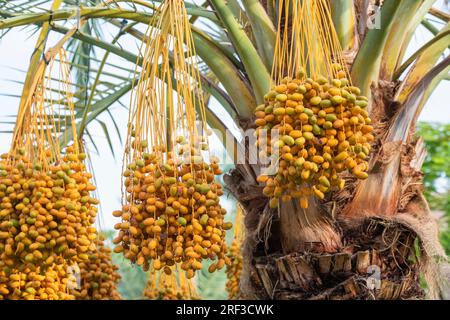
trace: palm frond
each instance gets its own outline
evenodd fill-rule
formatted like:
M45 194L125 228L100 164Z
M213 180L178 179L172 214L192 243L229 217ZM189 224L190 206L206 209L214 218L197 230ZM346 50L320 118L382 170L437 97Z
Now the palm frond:
M98 119L96 119L96 122L100 124L101 127L108 144L108 145L113 156L115 156L115 154L112 140L111 139L108 129L108 128L105 122Z

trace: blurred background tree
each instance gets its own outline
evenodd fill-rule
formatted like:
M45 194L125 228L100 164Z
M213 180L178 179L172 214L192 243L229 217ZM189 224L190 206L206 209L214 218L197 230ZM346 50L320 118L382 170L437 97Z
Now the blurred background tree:
M446 250L448 256L450 253L450 124L418 122L417 134L423 138L427 149L427 156L422 168L424 175L425 195L432 210L437 212L441 217L441 240Z

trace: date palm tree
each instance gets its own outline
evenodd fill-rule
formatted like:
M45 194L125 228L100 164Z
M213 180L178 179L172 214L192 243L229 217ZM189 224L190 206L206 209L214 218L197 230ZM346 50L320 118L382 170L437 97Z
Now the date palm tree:
M347 184L342 191L328 195L324 200L312 202L306 211L291 203L285 204L278 210L270 209L261 185L256 182L259 165L250 162L245 132L253 126L253 111L270 88L270 79L276 34L277 6L275 0L208 0L201 3L185 2L191 23L204 90L214 103L208 103L207 124L225 137L230 131L235 148L245 160L237 162L224 178L226 186L245 210L246 241L243 248L244 268L240 284L243 297L253 299L384 299L423 298L425 293L420 284L423 278L426 282L430 298L450 298L446 283L448 275L447 258L438 240L438 229L423 195L421 167L425 154L423 141L414 138L415 122L432 92L441 81L449 79L450 59L447 48L450 42L450 15L433 7L435 0L330 0L333 21L354 81L370 99L369 110L375 126L376 138L370 160L369 179L360 182L346 176ZM71 63L75 74L77 131L96 147L96 142L91 133L93 123L99 123L114 152L109 131L117 129L113 109L132 88L133 67L142 63L138 48L123 47L119 44L126 38L133 38L138 43L146 40L143 31L157 9L158 1L132 0L101 1L97 0L28 0L0 1L0 28L3 36L9 29L27 26L38 29L39 35L23 85L22 102L28 94L33 75L47 49L46 40L50 34L60 37L59 46L65 46L71 54ZM410 56L405 55L419 26L427 28L434 36ZM100 115L110 115L110 121L106 123ZM122 58L120 65L110 62Z

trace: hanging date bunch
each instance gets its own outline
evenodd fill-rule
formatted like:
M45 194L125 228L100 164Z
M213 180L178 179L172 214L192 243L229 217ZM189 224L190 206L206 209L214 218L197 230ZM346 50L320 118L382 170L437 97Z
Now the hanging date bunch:
M95 240L96 250L89 253L89 260L78 263L78 267L80 272L80 281L79 285L71 291L77 300L120 300L121 297L117 289L118 283L120 281L121 277L118 271L118 267L112 263L111 249L104 245L104 238L101 236Z
M76 135L73 105L69 82L70 70L65 51L61 49L47 56L48 64L41 63L33 83L31 93L19 111L10 152L1 156L0 166L0 286L4 299L39 299L74 298L66 294L69 275L65 270L72 264L88 260L88 252L95 249L96 230L93 226L97 212L97 199L91 197L91 191L96 189L90 182L92 175L87 172L83 161L86 155L80 151ZM61 151L60 145L66 145L70 140L74 141L73 145ZM68 132L62 132L61 128L68 128L72 123L71 139Z
M148 272L148 278L144 292L145 297L152 300L196 300L200 299L197 293L195 285L193 281L195 279L187 279L185 273L176 266L173 266L170 273L161 270L156 272Z
M210 270L223 268L228 260L226 254L225 230L230 229L232 224L224 222L226 211L220 204L220 197L223 193L221 185L215 181L215 176L221 174L217 159L209 155L205 118L205 108L197 62L189 21L183 1L169 0L163 2L147 32L147 42L144 49L142 70L131 101L128 136L124 162L126 167L123 173L124 192L123 207L112 214L123 220L115 226L119 231L114 252L123 252L125 257L149 270L150 261L154 269L170 272L173 265L180 263L188 278L192 278L197 270L202 268L204 260L214 260Z
M367 110L368 100L357 87L353 86L343 59L342 50L332 22L327 0L302 1L298 0L279 1L279 16L278 31L272 73L273 84L271 90L264 97L265 103L255 108L257 143L261 148L260 157L271 157L277 164L276 169L264 172L257 179L265 185L264 194L270 198L270 207L277 208L280 200L284 201L297 200L302 208L308 208L308 197L315 196L320 199L324 199L326 193L334 189L343 189L345 182L339 174L347 171L359 179L366 179L368 168L367 160L373 139L371 121ZM291 26L290 34L285 26Z
M226 289L228 293L228 299L238 299L240 295L240 291L239 287L243 264L242 247L244 236L243 214L243 210L239 203L238 203L236 208L236 212L234 224L234 235L229 251L228 256L231 262L226 268L227 281L226 284Z

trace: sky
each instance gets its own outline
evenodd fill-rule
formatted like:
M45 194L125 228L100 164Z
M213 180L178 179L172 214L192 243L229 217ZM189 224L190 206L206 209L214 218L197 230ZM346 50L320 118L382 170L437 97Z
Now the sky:
M36 34L33 35L31 29L16 28L11 31L0 40L0 95L0 121L11 121L12 119L7 116L16 115L19 99L8 95L21 95L21 86L20 82L24 80L27 67L36 42ZM106 139L99 125L94 125L90 127L94 137L98 142L99 153L97 154L93 148L88 145L94 168L99 197L101 201L99 227L103 230L112 229L114 224L120 221L116 218L112 217L111 212L120 208L121 190L121 165L123 149L117 134L113 133L113 141L116 157L112 156ZM436 89L424 109L419 119L421 121L450 123L449 103L450 99L450 81L443 81ZM116 103L111 111L117 121L122 137L126 135L128 113L126 109ZM414 36L413 42L406 55L406 58L431 38L431 34L421 26ZM1 132L9 129L4 124L0 124L0 153L8 152L11 136ZM136 48L136 42L130 38L126 38L120 44L126 48ZM119 65L129 65L120 58L114 56L109 62ZM448 11L448 8L444 6L443 1L438 1L435 7ZM223 201L228 211L233 209L232 201ZM130 96L126 95L120 100L124 105L128 105ZM60 34L52 36L49 40L49 44L59 40ZM102 119L111 124L106 115L102 115ZM229 118L225 113L221 113L221 118ZM213 148L219 144L212 142ZM219 108L216 103L215 107Z

